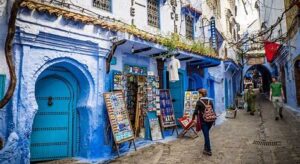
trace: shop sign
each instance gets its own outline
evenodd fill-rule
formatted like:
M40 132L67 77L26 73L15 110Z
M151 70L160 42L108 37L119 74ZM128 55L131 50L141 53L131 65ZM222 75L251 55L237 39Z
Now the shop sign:
M147 67L143 67L131 65L125 64L124 67L124 73L127 74L140 75L147 76Z
M213 16L210 21L211 33L212 48L215 49L217 49L217 41L216 30L215 23L215 19Z

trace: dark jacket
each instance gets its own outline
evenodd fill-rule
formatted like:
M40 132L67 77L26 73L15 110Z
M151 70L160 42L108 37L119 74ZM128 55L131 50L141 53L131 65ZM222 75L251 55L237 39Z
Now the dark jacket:
M195 116L198 116L198 112L200 114L200 118L203 118L203 114L205 109L205 106L199 99L196 104L196 106L193 114L193 118L194 120ZM209 102L212 107L213 110L214 108L212 101L206 98L201 98L202 101L206 104ZM203 119L200 120L203 121Z

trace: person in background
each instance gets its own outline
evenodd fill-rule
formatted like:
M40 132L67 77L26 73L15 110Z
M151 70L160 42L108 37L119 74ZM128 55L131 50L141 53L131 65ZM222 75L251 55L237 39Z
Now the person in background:
M283 118L282 111L283 106L284 94L282 86L283 85L279 82L277 80L274 76L272 79L272 82L270 86L270 96L269 98L272 102L274 106L274 107L275 120L278 120L280 115L280 118Z
M256 111L255 106L255 101L256 95L253 89L253 86L251 85L249 85L249 88L245 95L245 99L247 103L248 107L247 105L247 111L250 112L250 115L254 115L255 111Z
M193 121L195 118L195 116L199 117L200 119L201 126L204 138L204 147L203 154L210 156L212 155L210 140L209 132L211 128L214 123L215 122L205 122L203 119L203 114L205 109L205 105L210 104L213 109L213 104L212 99L207 97L207 91L204 89L199 89L198 91L200 95L201 98L198 100L196 105L195 110L193 114ZM205 104L202 103L203 101Z

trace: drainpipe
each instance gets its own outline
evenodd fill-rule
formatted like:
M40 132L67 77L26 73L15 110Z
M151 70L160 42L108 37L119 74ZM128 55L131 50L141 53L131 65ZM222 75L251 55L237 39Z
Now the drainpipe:
M0 109L1 109L9 102L12 97L15 90L16 84L17 79L16 78L15 66L13 60L13 40L15 35L16 25L16 20L19 9L21 4L24 0L18 0L14 2L12 8L11 7L11 12L8 24L8 30L5 45L5 54L7 65L9 69L10 79L9 86L3 98L0 102Z

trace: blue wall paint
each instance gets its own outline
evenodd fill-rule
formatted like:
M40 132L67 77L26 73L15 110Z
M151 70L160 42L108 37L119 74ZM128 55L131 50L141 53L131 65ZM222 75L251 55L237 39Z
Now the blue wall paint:
M225 80L225 86L224 91L225 89L224 93L225 91L225 108L229 107L228 106L228 99L229 95L228 90L228 82L226 78Z

